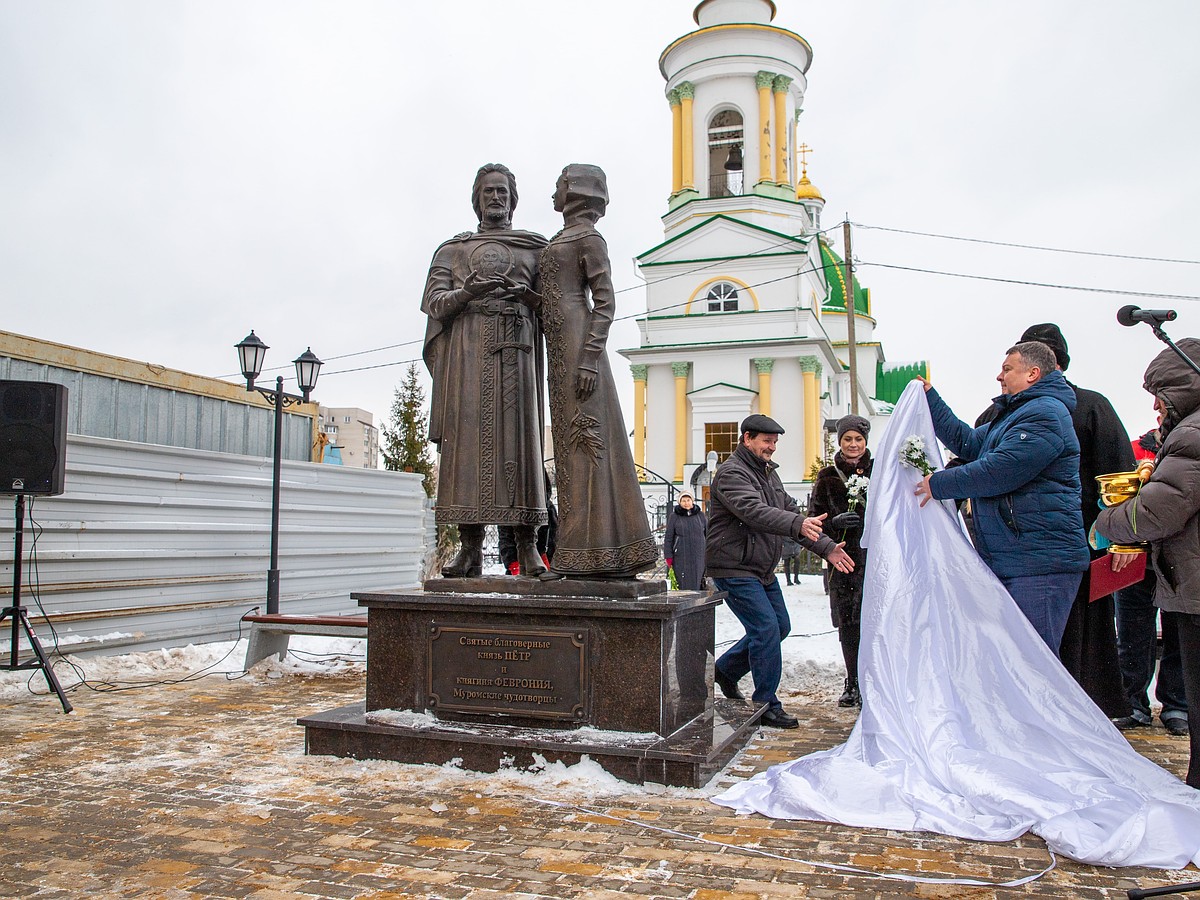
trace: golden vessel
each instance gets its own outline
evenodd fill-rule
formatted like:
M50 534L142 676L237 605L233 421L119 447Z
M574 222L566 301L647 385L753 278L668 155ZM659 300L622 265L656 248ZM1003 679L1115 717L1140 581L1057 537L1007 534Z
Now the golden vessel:
M1137 471L1116 473L1096 476L1099 489L1101 502L1107 507L1116 506L1137 495L1149 475L1151 470L1140 466ZM1107 549L1114 553L1144 553L1147 548L1145 544L1113 544Z

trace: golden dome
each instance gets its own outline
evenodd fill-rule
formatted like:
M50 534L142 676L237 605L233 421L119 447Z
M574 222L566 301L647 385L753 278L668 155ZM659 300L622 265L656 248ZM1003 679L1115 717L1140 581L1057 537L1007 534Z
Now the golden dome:
M796 196L797 200L819 200L824 203L824 197L815 185L814 186L805 173L799 181L796 188Z

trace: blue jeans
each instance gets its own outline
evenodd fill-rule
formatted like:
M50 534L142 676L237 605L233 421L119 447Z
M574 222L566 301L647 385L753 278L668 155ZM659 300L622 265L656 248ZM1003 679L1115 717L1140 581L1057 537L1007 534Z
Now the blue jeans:
M1118 654L1123 683L1135 719L1146 725L1153 720L1147 691L1155 670L1158 616L1159 612L1153 603L1155 575L1149 572L1144 580L1115 593L1118 637ZM1159 662L1155 696L1162 705L1160 719L1187 719L1187 710L1176 617L1164 612L1161 619L1162 639L1162 656Z
M754 690L752 698L756 704L766 704L772 709L781 709L781 704L776 694L782 672L781 641L790 633L790 620L777 578L765 586L756 578L714 578L716 589L728 593L725 602L746 630L746 635L726 651L716 662L716 667L726 676L735 682L749 672L753 674Z
M1063 634L1083 576L1083 572L1010 577L999 578L1025 616L1053 653L1058 655Z

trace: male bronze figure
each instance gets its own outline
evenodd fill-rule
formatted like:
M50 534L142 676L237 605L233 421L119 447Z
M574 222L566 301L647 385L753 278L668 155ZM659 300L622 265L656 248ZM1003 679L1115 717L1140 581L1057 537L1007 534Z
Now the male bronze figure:
M518 200L515 178L505 166L493 163L479 168L472 191L472 203L480 224L477 230L455 236L437 248L429 270L422 307L428 318L423 357L433 379L429 439L438 446L440 457L435 522L458 525L462 549L442 571L444 578L481 576L484 526L490 523L514 526L521 572L535 576L545 571L536 548L536 529L547 521L542 460L543 356L541 330L538 321L538 256L547 241L536 233L514 230L510 222Z

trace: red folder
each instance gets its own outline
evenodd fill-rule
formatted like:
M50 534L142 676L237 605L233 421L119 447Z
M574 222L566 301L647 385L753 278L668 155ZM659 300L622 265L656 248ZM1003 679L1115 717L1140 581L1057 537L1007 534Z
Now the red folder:
M1141 553L1120 572L1113 571L1111 567L1110 553L1093 561L1090 566L1089 579L1089 603L1114 592L1139 582L1145 577L1147 553Z

